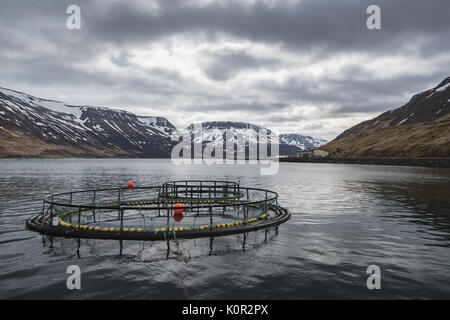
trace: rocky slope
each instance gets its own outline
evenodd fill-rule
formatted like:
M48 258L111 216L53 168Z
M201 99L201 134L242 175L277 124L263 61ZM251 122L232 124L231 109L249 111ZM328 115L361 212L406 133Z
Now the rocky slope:
M71 157L75 156L100 157L111 157L115 156L132 157L169 157L172 146L171 135L176 129L168 120L162 117L139 117L130 112L106 108L87 106L71 106L58 101L43 99L12 90L0 88L0 157Z
M399 108L388 111L373 119L361 123L345 131L334 140L321 148L329 152L331 157L345 157L349 158L372 157L401 157L416 158L439 157L450 157L450 76L437 86L414 96L407 104Z

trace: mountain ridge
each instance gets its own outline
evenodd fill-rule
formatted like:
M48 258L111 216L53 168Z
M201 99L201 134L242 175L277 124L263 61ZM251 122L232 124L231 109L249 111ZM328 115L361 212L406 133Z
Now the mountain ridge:
M287 156L294 155L299 151L316 148L324 144L326 141L322 139L316 139L309 136L305 136L298 134L282 134L278 135L272 130L268 128L248 122L234 121L209 121L207 122L197 123L189 125L184 131L186 135L194 135L194 141L203 145L216 145L223 144L223 134L228 131L233 137L236 136L245 137L249 142L258 143L273 143L273 141L268 141L266 136L260 134L260 130L266 130L267 134L273 135L277 139L278 137L279 153L280 156ZM242 151L243 146L239 146L238 150Z
M435 87L414 95L406 104L400 107L387 111L372 119L364 121L346 130L335 138L338 139L348 136L354 133L370 129L381 128L387 128L396 126L416 123L431 122L450 112L449 105L450 107L450 78L449 76Z
M0 95L0 147L0 156L18 156L53 156L52 152L46 155L45 149L39 148L43 145L59 150L58 156L71 156L74 148L78 150L77 154L88 156L118 156L141 157L167 157L174 143L171 139L171 135L176 129L168 120L162 117L139 117L131 112L103 107L83 106L76 106L65 104L61 101L38 98L12 89L0 88ZM21 147L21 140L28 136L30 142L29 149L25 152ZM154 121L146 121L149 119L157 119ZM31 152L33 148L37 152Z
M324 139L316 138L314 138L310 136L306 136L299 134L294 134L290 133L292 134L281 134L280 136L280 140L284 143L291 145L296 146L301 150L308 150L318 148L327 143L328 141Z
M450 157L450 77L447 77L435 87L414 95L405 105L385 112L372 119L364 121L346 130L320 149L330 152L330 157L356 158L379 157L421 158L434 157Z
M179 132L175 126L166 118L161 116L140 116L128 111L112 108L86 105L80 106L67 104L62 101L40 98L16 90L0 87L0 157L114 157L169 158ZM217 135L229 128L247 133L253 141L267 142L264 137L260 136L256 139L260 130L267 128L247 122L231 121L209 121L200 124L204 130L212 130ZM296 141L284 141L280 134L280 155L293 155L304 148ZM306 136L291 134L299 138L303 137L312 142L321 140ZM181 131L185 133L193 129L196 124L191 124ZM207 143L216 138L212 139L203 141ZM267 129L269 133L273 131Z

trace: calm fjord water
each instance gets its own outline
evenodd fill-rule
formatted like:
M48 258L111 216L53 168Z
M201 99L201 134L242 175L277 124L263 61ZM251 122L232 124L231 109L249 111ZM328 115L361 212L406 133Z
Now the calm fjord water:
M176 166L166 160L111 160L49 159L17 160L0 160L0 298L42 298L219 299L380 298L450 298L450 170L440 169L357 165L282 163L276 176L260 176L258 168L238 166ZM224 179L236 181L239 176L242 185L272 189L280 193L280 203L292 212L291 220L279 228L279 233L271 232L266 243L263 231L237 236L215 238L211 251L209 239L171 241L169 251L166 242L124 242L123 254L119 255L119 245L116 241L81 240L80 246L75 239L48 238L25 229L25 219L41 210L41 198L52 193L80 189L122 185L130 179L137 185L156 185L172 179ZM81 266L81 290L67 290L66 285L66 267L73 264ZM381 290L368 290L366 286L366 267L376 263L381 269Z

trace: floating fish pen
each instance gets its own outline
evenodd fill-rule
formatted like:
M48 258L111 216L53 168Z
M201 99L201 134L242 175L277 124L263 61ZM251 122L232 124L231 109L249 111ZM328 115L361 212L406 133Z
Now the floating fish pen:
M167 182L159 186L135 187L130 183L127 187L67 192L50 196L43 200L42 211L26 221L27 228L46 235L76 238L128 240L153 240L186 239L223 236L248 232L275 227L289 220L290 212L278 204L278 194L273 191L257 188L243 187L236 183L228 181L208 181L190 180Z

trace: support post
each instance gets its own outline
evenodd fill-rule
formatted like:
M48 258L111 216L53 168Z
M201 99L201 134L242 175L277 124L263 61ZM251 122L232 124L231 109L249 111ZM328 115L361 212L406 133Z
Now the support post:
M96 191L94 191L93 204L94 205L93 212L93 219L95 223L96 221L96 216L95 218L96 212L96 207L95 209L96 203Z
M53 217L53 196L52 195L51 200L52 204L51 202L50 212L50 225L52 225ZM45 222L45 219L44 220Z
M170 217L170 213L169 211L171 210L167 209L167 231L169 230L170 226L170 219L169 215Z
M118 203L118 220L120 219L120 215L121 209L120 211L121 203L121 189L119 188Z
M211 204L209 204L209 208L210 220L210 229L212 230L213 223L212 210Z
M81 207L79 207L78 210L78 230L80 229L81 223Z

